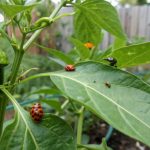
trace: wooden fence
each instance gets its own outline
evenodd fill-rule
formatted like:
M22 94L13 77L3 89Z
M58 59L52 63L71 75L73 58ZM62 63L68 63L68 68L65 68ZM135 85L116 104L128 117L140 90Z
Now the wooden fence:
M143 37L145 41L146 41L150 40L150 6L148 5L145 5L141 6L134 6L126 8L124 7L117 8L118 12L120 16L120 19L122 23L124 29L129 39L130 40L136 37L142 38ZM62 32L63 36L61 44L63 49L65 50L69 48L70 47L67 41L66 40L72 33L73 28L72 25L72 19L71 17L67 17L61 21L61 24L63 24L63 28L61 25L60 30ZM110 35L110 34L106 32L104 36L103 43L102 41L101 48L104 49L106 48L112 43L113 39ZM62 10L64 11L63 12L71 11L71 8L66 8Z

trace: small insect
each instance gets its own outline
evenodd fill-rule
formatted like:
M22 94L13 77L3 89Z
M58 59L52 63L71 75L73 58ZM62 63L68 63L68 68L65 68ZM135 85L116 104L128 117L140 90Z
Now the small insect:
M74 65L67 65L66 67L65 65L65 70L68 71L75 71L75 69Z
M109 58L104 58L104 60L108 61L110 64L110 66L114 66L117 67L116 64L117 64L117 60L116 59L112 57L107 57Z
M111 84L109 82L105 82L105 86L109 88L111 88Z
M92 49L94 46L94 44L90 42L88 42L83 45L89 49Z
M96 83L95 79L93 82L94 83Z
M30 111L30 114L32 118L35 122L40 122L44 114L43 110L40 104L38 103L37 103L33 105Z

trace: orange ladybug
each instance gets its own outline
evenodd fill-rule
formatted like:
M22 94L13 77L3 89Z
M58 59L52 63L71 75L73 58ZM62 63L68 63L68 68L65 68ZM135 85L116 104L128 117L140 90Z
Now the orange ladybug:
M94 46L94 44L90 42L88 42L83 45L89 49L92 49Z
M75 69L74 65L67 65L66 67L65 65L65 70L68 71L75 71Z
M40 104L41 103L37 103L33 105L31 109L30 114L32 118L35 122L37 122L41 121L42 118L44 114L43 110Z

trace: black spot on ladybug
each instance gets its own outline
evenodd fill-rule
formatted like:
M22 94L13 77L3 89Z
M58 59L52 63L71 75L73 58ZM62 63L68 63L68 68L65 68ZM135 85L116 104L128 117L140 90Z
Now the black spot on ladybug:
M109 88L111 88L111 84L109 82L105 82L105 86Z
M72 65L67 65L66 67L65 65L65 70L68 71L75 71L75 67Z
M116 64L117 64L117 60L116 59L112 57L107 57L109 58L104 58L104 60L108 61L110 64L110 66L114 66L117 67Z
M42 108L40 104L38 103L37 103L33 105L30 111L30 114L32 118L35 122L40 122L42 120L44 113Z

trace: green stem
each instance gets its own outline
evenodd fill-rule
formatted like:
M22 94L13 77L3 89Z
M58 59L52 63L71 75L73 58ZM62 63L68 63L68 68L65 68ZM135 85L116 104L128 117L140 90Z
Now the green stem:
M23 48L25 50L27 50L36 39L43 29L44 28L37 30L30 38L24 45ZM49 17L49 20L51 20L56 16L59 11L63 6L66 2L68 0L62 0L62 2L58 5L59 6L55 8L55 9Z
M18 49L14 52L16 52L15 55L14 61L12 67L12 72L11 72L9 81L10 88L7 89L11 92L12 92L14 86L10 86L13 85L15 83L17 75L22 59L24 53L23 46L25 39L26 36L24 34L22 40L19 51ZM6 108L8 101L7 97L0 91L0 138L2 134L2 133L4 118Z
M4 98L4 93L3 95L2 91L0 91L0 113L1 111L0 118L0 135L1 137L3 127L4 115L5 111L3 111L3 107L6 107L6 102ZM3 68L0 68L0 85L4 84L3 83L3 79L4 75L3 77L4 72Z
M65 13L58 16L54 18L53 17L53 22L54 22L59 19L63 17L72 16L77 12L73 12L71 13Z
M15 55L14 62L12 68L12 72L10 78L10 85L13 85L15 83L17 74L18 74L18 71L23 57L24 51L17 50Z
M10 77L10 85L13 85L15 83L16 79L20 66L24 53L23 46L25 41L26 35L27 34L23 34L22 41L20 45L20 49L18 50L17 48L15 51L15 56L14 61L12 67L12 71Z
M82 136L82 131L83 123L84 113L83 115L84 111L84 106L82 106L79 112L79 116L77 128L77 144L81 144Z
M69 100L67 99L61 106L62 111L69 103ZM59 111L57 111L55 115L59 115Z

